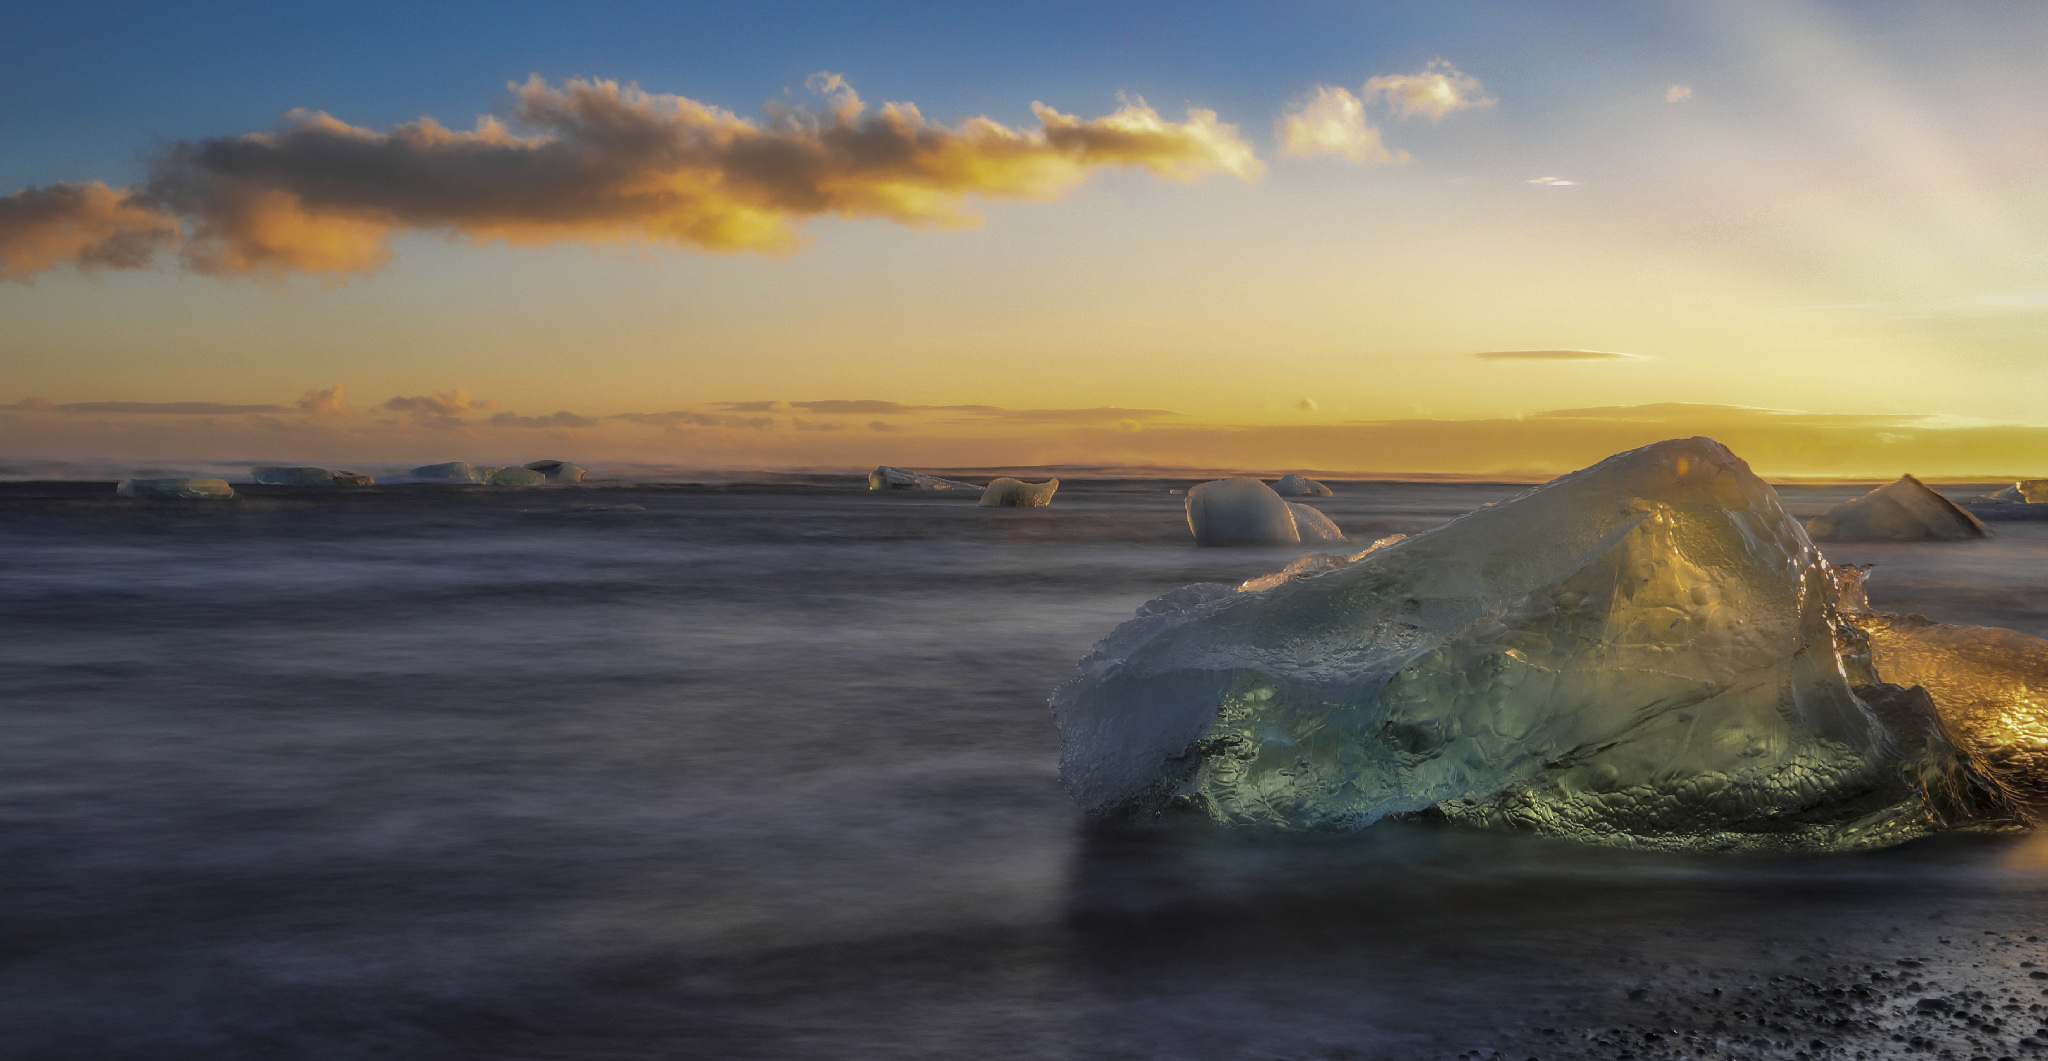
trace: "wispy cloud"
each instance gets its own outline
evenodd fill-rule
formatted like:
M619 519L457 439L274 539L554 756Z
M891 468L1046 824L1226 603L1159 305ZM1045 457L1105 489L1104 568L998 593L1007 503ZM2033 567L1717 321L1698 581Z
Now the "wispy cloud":
M1307 97L1290 106L1276 123L1276 134L1285 153L1294 156L1335 155L1359 164L1403 164L1412 160L1407 151L1391 152L1384 146L1379 129L1367 120L1364 101L1345 88L1317 85Z
M18 280L67 261L82 267L140 267L176 240L185 266L210 274L343 274L373 270L388 258L390 237L415 230L514 244L645 242L705 250L787 252L802 243L796 224L821 215L884 219L916 227L973 225L967 197L1038 200L1056 197L1105 167L1135 168L1168 181L1194 182L1216 174L1256 181L1264 170L1250 146L1212 111L1192 107L1181 122L1167 120L1139 98L1089 121L1034 103L1037 129L1015 129L984 117L949 126L927 120L912 103L887 103L872 111L839 75L820 74L809 81L828 103L822 113L777 106L765 125L707 103L603 80L515 83L509 122L486 116L464 132L425 118L381 131L352 125L320 112L293 110L275 131L170 143L151 159L147 183L135 189L66 184L20 190L0 202L0 276Z
M288 413L294 410L289 406L269 404L248 405L207 402L152 402L110 401L67 403L52 403L46 399L30 398L17 403L16 408L30 410L77 414L124 414L137 415L210 416Z
M311 416L347 415L349 411L345 399L345 387L339 383L324 389L307 390L297 403L299 410Z
M1514 350L1477 352L1471 356L1483 360L1558 361L1631 360L1644 359L1646 355L1620 352L1572 349L1553 349L1549 350Z
M582 416L566 411L540 416L526 416L506 411L497 413L489 418L489 423L496 426L532 428L577 428L594 426L600 422L596 419Z
M675 427L695 426L702 427L734 428L765 431L772 428L775 422L773 418L728 416L688 411L669 411L656 413L623 413L613 414L607 418L652 426Z
M1397 116L1405 118L1424 114L1436 120L1454 111L1495 105L1499 101L1486 95L1481 81L1461 72L1449 62L1440 58L1431 62L1422 73L1378 76L1366 81L1364 97L1367 101L1383 99Z
M1679 103L1690 99L1694 93L1690 85L1674 84L1667 89L1664 99L1669 103Z
M1526 183L1548 186L1569 186L1576 185L1578 181L1552 176L1545 176L1528 179Z
M417 418L459 418L496 409L496 401L472 398L464 388L458 387L448 391L440 391L424 396L395 396L383 403L382 408Z
M775 400L714 403L716 407L731 412L772 412L799 411L819 415L872 415L923 416L931 414L962 414L965 419L1029 422L1053 424L1086 424L1111 423L1121 420L1150 420L1179 416L1172 410L1114 407L1016 409L981 404L925 405L866 399L793 401Z

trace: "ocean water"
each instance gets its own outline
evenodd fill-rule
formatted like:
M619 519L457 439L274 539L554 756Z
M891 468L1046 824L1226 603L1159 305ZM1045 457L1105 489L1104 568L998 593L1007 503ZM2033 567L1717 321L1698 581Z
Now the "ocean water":
M2048 998L2048 847L2034 836L1952 837L1867 855L1792 859L1673 859L1391 822L1351 836L1261 840L1182 825L1128 832L1089 828L1062 794L1046 697L1093 641L1163 590L1272 572L1304 550L1195 550L1164 480L1068 482L1051 509L983 510L956 498L881 496L823 479L771 488L588 487L522 491L425 488L342 494L251 489L224 505L127 502L104 484L0 484L0 1059L478 1058L1127 1059L2040 1056ZM2048 636L2048 524L2004 523L1983 543L1830 547L1837 562L1875 563L1873 605ZM1347 483L1318 504L1356 540L1417 531L1526 488L1508 485ZM1803 518L1861 487L1786 487L1786 503Z

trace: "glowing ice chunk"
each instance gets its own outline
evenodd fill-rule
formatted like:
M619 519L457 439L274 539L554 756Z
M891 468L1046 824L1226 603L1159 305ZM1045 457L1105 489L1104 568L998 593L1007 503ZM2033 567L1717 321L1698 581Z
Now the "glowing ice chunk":
M1856 499L1835 506L1805 524L1809 535L1817 542L1852 541L1959 540L1990 537L1991 533L1978 519L1908 474L1896 481Z
M422 466L413 469L411 476L418 479L481 482L495 469L479 468L467 462L457 461Z
M1190 489L1184 502L1188 523L1198 546L1265 545L1292 544L1302 541L1293 507L1259 479L1240 477L1206 482Z
M979 501L980 507L1045 507L1051 504L1060 482L1055 478L1039 484L1027 483L1011 477L998 477L990 482Z
M497 486L537 486L546 482L546 477L539 471L522 467L493 468L483 481L486 485Z
M1346 540L1340 528L1327 516L1318 510L1306 505L1290 502L1288 506L1293 516L1300 542L1341 542Z
M1092 816L1146 818L1173 806L1224 823L1289 829L1363 826L1386 815L1430 810L1456 821L1629 846L1676 848L1844 848L1892 843L1927 831L1946 808L1924 779L1952 776L1926 733L1888 731L1854 694L1838 654L1834 585L1821 558L1769 487L1715 441L1690 438L1634 450L1321 573L1227 596L1205 591L1148 606L1102 641L1051 701L1062 739L1062 782Z

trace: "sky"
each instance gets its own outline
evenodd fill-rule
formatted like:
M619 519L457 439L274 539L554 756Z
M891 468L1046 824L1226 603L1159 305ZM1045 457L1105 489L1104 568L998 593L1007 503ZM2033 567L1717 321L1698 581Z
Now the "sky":
M47 5L12 16L0 57L0 460L509 461L544 457L711 468L1087 465L1478 474L1561 472L1660 438L1709 433L1770 475L2048 476L2048 69L2048 8L2038 3L1505 3L544 5Z

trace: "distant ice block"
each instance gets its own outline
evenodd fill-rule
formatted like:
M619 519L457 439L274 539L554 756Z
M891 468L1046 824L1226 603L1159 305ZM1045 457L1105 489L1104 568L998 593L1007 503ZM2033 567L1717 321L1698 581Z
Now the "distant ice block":
M584 468L569 462L557 460L541 460L528 463L523 467L541 473L548 481L559 482L583 482L588 474Z
M1011 477L997 477L986 487L979 502L979 507L1045 507L1051 504L1060 482L1055 478L1039 484L1027 483Z
M1189 489L1185 503L1187 521L1198 546L1278 545L1299 543L1302 539L1293 506L1262 481L1246 476L1203 483Z
M869 487L871 491L898 490L968 491L981 495L985 488L973 484L936 477L893 466L879 466L869 474Z
M1624 846L1670 849L1844 849L1892 844L1978 812L1954 751L1908 717L1891 730L1856 697L1838 655L1834 578L1773 490L1717 442L1701 438L1661 442L1608 460L1425 532L1245 593L1194 586L1151 603L1099 643L1052 699L1065 789L1093 817L1143 819L1173 808L1228 824L1287 830L1362 827L1386 815L1430 811L1459 824L1530 831ZM1227 482L1232 500L1258 495Z
M1288 507L1293 515L1300 542L1341 542L1346 540L1339 527L1327 516L1315 508L1290 501Z
M349 471L338 471L333 474L332 482L334 486L355 487L360 487L373 485L375 481L373 477Z
M252 476L257 484L297 486L328 486L334 484L334 474L326 468L289 466L260 466L252 469Z
M1835 506L1806 523L1808 533L1815 542L1957 540L1991 537L1991 532L1977 518L1907 474L1896 481L1856 499Z
M2018 499L2031 504L2048 503L2048 479L2027 479L2017 481L2012 488L2020 495Z
M480 469L467 462L455 461L416 467L411 473L411 477L418 479L481 482L488 477L490 469Z
M545 476L539 471L522 467L493 468L483 481L486 485L497 486L516 486L520 487L541 485L547 481Z
M1333 496L1333 491L1324 484L1297 474L1288 474L1273 484L1274 491L1283 497Z
M207 499L224 499L235 497L232 487L224 480L216 478L159 478L155 479L124 479L117 486L117 493L121 496L135 498Z
M2021 489L2018 482L2005 488L1990 496L1989 500L2005 503L2030 503Z

